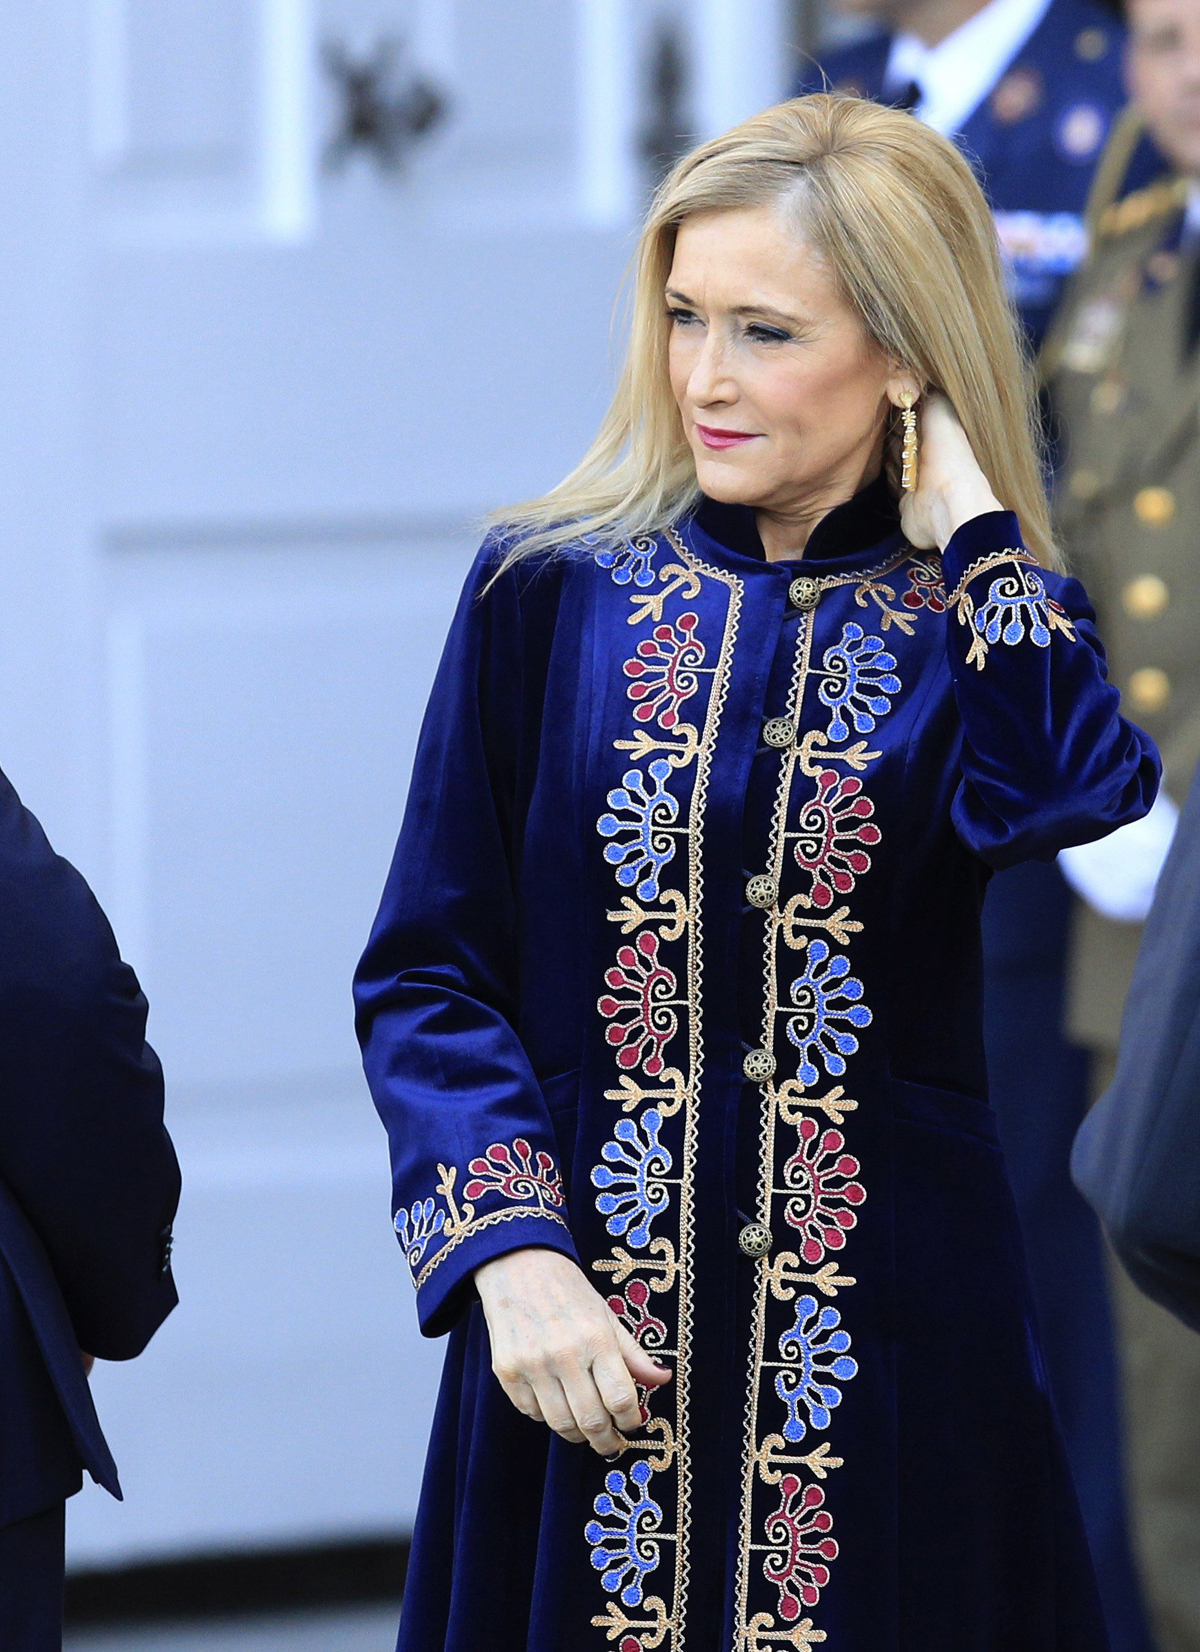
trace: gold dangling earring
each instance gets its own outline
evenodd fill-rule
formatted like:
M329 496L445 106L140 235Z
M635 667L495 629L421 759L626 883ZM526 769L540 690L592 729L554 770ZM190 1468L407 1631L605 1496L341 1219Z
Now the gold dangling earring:
M906 392L901 402L903 433L901 485L902 491L915 491L918 472L918 446L917 417L914 407L915 399L911 393Z

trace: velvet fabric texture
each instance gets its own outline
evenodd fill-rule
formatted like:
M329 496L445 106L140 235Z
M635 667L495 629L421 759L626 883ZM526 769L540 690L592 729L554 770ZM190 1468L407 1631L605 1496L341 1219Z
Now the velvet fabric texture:
M1009 1191L988 1103L981 1035L979 913L989 871L1102 835L1150 807L1160 770L1149 740L1120 718L1083 589L1033 563L1008 512L968 522L939 557L907 547L882 480L821 522L802 561L766 563L751 512L707 503L674 531L616 548L582 546L495 574L499 546L485 545L464 590L426 717L397 855L355 987L366 1070L392 1145L395 1221L427 1334L451 1333L416 1530L399 1642L400 1652L763 1652L782 1647L868 1652L1100 1652L1106 1642L1079 1516L1045 1383ZM531 1244L573 1256L636 1337L674 1370L619 1462L610 1465L516 1413L496 1383L471 1274L486 1259Z

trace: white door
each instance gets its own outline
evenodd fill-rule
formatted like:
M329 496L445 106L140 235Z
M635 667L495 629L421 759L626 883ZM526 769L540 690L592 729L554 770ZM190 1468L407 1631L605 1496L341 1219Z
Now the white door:
M424 698L482 510L545 488L573 463L596 426L611 386L610 315L646 180L639 147L657 122L714 131L783 91L782 0L659 6L636 0L41 0L9 11L0 63L0 233L13 239L0 313L0 431L9 520L0 570L0 760L95 884L148 991L185 1183L175 1253L182 1304L141 1361L97 1371L94 1390L126 1484L124 1507L89 1488L71 1509L73 1563L394 1531L410 1523L441 1349L420 1341L389 1217L386 1145L361 1082L348 987L387 870ZM351 82L358 122L396 140L392 166L360 144L334 165ZM661 42L673 27L690 80L672 102Z

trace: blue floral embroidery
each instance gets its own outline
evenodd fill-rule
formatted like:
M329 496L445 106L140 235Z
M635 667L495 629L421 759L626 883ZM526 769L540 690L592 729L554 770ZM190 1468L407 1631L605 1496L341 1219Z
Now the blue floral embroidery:
M594 1185L603 1190L595 1202L599 1212L608 1218L606 1225L609 1235L626 1236L633 1248L644 1248L649 1242L651 1221L668 1207L669 1193L662 1180L673 1166L669 1150L657 1139L662 1121L658 1110L652 1108L643 1113L640 1124L646 1140L641 1139L638 1124L628 1118L621 1119L614 1128L614 1137L601 1148L604 1162L593 1169L591 1178Z
M622 786L607 793L609 807L633 816L625 820L610 812L600 816L597 825L601 836L614 839L604 850L605 861L618 867L617 880L624 889L637 884L637 895L644 900L658 899L660 872L675 854L675 835L670 829L678 818L679 802L665 787L672 768L668 760L660 757L648 764L649 785L638 768L625 772Z
M644 537L637 540L628 540L618 547L608 546L595 553L595 560L599 566L611 572L614 583L623 586L631 582L642 589L649 586L655 581L652 563L659 546L658 541L650 537Z
M413 1203L410 1210L399 1209L394 1218L394 1226L411 1268L416 1269L432 1239L443 1230L445 1223L445 1211L435 1207L435 1200L430 1196L423 1201L418 1200Z
M610 1594L620 1590L620 1601L629 1608L641 1605L645 1575L658 1567L660 1555L659 1545L652 1538L662 1525L662 1508L650 1497L648 1488L653 1474L649 1462L636 1461L627 1475L615 1469L605 1476L605 1491L594 1500L595 1514L605 1518L615 1517L617 1525L603 1525L600 1520L591 1520L585 1528L585 1538L592 1547L591 1564L603 1573L602 1584Z
M793 1443L803 1440L809 1426L820 1431L829 1427L832 1409L841 1402L841 1390L819 1379L831 1378L840 1383L857 1376L857 1362L848 1355L852 1339L840 1326L840 1313L829 1305L819 1308L815 1297L806 1294L797 1300L795 1325L779 1338L779 1352L794 1364L776 1373L775 1390L789 1412L782 1431L786 1440ZM807 1426L800 1414L801 1405L808 1412Z
M979 607L974 618L975 631L990 644L1001 642L1010 646L1020 643L1025 637L1027 624L1030 641L1038 647L1048 647L1051 640L1051 625L1046 587L1040 575L1032 568L1021 566L1016 573L1003 575L990 582L987 599Z
M885 650L881 637L866 634L858 623L846 622L840 642L826 650L823 660L826 675L818 687L819 698L833 713L826 734L831 742L840 742L849 738L848 716L856 733L865 734L874 730L877 719L891 710L890 697L901 690L901 681L895 673L896 658Z
M865 1028L872 1020L871 1010L858 1002L864 993L861 981L849 975L849 960L840 954L831 957L828 942L816 937L808 943L805 973L791 983L791 999L798 1013L790 1015L786 1027L788 1038L802 1054L797 1076L804 1086L817 1082L819 1075L815 1060L819 1059L829 1075L838 1078L846 1072L846 1058L858 1050L858 1041L852 1032L840 1029L837 1023L845 1023L854 1028Z

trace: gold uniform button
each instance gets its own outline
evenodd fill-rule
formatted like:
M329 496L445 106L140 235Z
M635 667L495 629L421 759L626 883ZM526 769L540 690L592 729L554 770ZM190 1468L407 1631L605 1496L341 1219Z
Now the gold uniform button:
M748 903L756 907L766 909L775 905L779 892L778 884L774 878L765 874L752 876L748 881L745 892Z
M738 1244L744 1254L753 1259L760 1259L770 1251L773 1241L771 1231L765 1224L758 1222L751 1222L742 1227L738 1235Z
M1108 36L1101 28L1089 27L1080 31L1075 38L1074 47L1077 57L1086 62L1096 62L1106 54L1108 47Z
M1154 618L1161 614L1169 604L1170 594L1167 585L1159 576L1146 574L1137 577L1126 584L1121 593L1121 600L1126 612L1133 618L1146 620Z
M1081 468L1073 472L1068 485L1070 494L1078 500L1085 501L1092 499L1098 493L1100 486L1100 480L1096 473L1090 470Z
M1170 680L1166 672L1156 667L1145 667L1134 671L1129 678L1128 694L1133 707L1138 710L1152 713L1161 710L1169 700L1171 692Z
M766 722L763 729L763 740L769 746L776 749L785 749L794 743L795 729L793 722L787 718L773 718Z
M747 1052L743 1062L743 1072L745 1077L752 1082L765 1083L773 1077L777 1064L774 1055L766 1049L761 1047Z
M1162 487L1147 487L1140 490L1134 497L1133 506L1135 514L1143 524L1153 527L1163 527L1171 521L1176 511L1176 502L1173 494L1169 489Z
M1105 379L1098 383L1092 391L1091 400L1092 410L1101 415L1110 415L1116 413L1124 402L1126 393L1125 386L1118 379Z
M802 611L811 611L817 607L821 594L821 586L817 579L806 576L798 576L789 583L788 598L792 606Z

